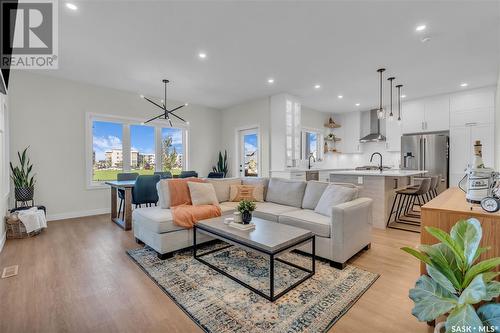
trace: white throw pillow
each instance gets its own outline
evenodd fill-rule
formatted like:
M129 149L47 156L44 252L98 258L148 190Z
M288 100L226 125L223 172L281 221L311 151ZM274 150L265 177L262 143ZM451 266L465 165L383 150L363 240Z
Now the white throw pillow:
M351 188L334 184L330 184L325 190L322 195L317 204L314 210L317 213L327 216L331 217L332 213L332 207L346 202L354 200L357 194L357 188Z
M193 205L219 205L214 187L211 183L187 182L191 196L191 200Z
M159 204L160 208L165 209L171 208L170 207L170 195L168 182L167 178L159 181L156 185L158 195L159 199Z

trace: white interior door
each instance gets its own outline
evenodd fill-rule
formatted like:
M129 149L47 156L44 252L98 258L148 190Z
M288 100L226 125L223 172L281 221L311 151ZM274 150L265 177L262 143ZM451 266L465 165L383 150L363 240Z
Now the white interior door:
M239 155L239 160L238 164L239 168L239 173L241 177L258 177L260 173L260 148L260 136L258 128L247 129L238 131L238 139L239 145L238 149Z

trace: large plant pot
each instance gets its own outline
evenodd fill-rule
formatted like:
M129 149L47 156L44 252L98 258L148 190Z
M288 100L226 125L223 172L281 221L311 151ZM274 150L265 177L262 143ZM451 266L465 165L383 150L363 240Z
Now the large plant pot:
M243 224L249 224L252 219L252 213L247 211L245 211L241 213L241 216Z
M34 194L34 187L16 187L15 190L15 197L17 201L28 201L33 200Z

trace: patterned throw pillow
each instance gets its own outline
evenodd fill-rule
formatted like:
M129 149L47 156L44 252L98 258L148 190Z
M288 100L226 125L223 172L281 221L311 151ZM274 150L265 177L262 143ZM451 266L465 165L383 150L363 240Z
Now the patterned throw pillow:
M263 202L263 193L264 189L263 186L243 185L230 185L230 201L237 202L244 200Z

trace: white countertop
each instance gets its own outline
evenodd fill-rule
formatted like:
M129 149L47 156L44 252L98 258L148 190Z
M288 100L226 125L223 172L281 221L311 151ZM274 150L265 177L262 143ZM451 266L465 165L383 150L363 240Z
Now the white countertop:
M352 169L342 168L328 168L314 167L310 168L312 169L304 168L289 168L282 170L272 170L269 172L296 172L315 171L352 171Z
M373 176L396 177L401 177L412 176L421 174L429 172L426 170L413 170L391 169L382 171L374 170L355 170L337 171L333 171L329 173L332 175L343 175L364 176Z

